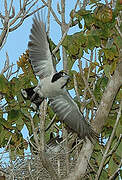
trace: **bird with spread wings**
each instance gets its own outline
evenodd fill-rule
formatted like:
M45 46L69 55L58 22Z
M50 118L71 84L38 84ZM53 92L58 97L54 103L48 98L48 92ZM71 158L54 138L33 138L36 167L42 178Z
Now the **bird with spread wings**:
M47 37L46 28L45 24L38 14L34 16L30 36L30 40L28 44L29 54L29 59L30 61L35 75L39 77L39 82L37 86L37 87L30 88L26 89L22 89L21 92L23 96L25 99L29 99L38 107L44 99L44 98L48 98L49 100L49 104L53 110L59 118L60 121L64 123L71 129L78 134L78 136L82 139L89 138L92 142L92 139L96 138L96 133L95 133L90 125L85 119L83 115L80 111L78 106L74 101L70 95L66 88L66 86L69 80L69 76L64 72L63 71L57 72L53 64L52 56L51 53Z

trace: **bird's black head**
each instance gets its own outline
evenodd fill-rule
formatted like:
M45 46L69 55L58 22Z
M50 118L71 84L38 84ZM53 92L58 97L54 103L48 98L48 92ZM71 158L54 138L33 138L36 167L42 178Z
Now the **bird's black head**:
M62 71L59 72L55 74L54 75L52 78L51 82L53 83L54 82L61 78L61 77L68 76L67 73L66 73Z

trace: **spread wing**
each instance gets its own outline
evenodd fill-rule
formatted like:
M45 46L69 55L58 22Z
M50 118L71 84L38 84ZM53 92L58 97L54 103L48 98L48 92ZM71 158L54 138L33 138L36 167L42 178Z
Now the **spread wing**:
M55 97L52 99L50 99L50 105L53 110L57 115L59 117L60 121L64 122L65 124L75 132L78 134L81 139L85 139L86 135L92 142L92 139L97 138L97 136L95 132L92 129L89 123L87 122L82 114L79 109L77 105L67 91L65 91L67 92L63 94L65 95L62 95Z
M31 62L35 75L37 75L41 78L44 77L49 76L54 72L55 72L53 64L52 59L51 53L49 48L49 44L47 40L46 28L44 23L41 19L39 15L39 13L37 17L36 14L33 19L33 22L31 30L30 39L29 44L28 42L29 54L29 58Z

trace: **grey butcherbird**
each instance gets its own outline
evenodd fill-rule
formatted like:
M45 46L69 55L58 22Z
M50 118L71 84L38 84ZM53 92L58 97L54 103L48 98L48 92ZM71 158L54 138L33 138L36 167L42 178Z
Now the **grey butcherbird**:
M29 54L29 59L31 63L34 73L38 76L40 80L37 86L37 87L30 88L26 89L22 89L21 91L24 98L29 99L39 107L44 98L48 98L50 103L49 103L54 112L56 113L59 118L61 122L63 122L70 128L79 135L80 138L85 139L85 137L87 137L91 140L96 137L96 133L94 132L89 124L84 118L77 105L72 98L66 89L66 84L67 84L69 80L69 76L65 73L61 71L57 73L53 65L52 56L49 48L49 44L47 39L46 28L44 23L41 19L39 15L37 16L35 15L33 19L33 23L31 29L30 40L28 44Z

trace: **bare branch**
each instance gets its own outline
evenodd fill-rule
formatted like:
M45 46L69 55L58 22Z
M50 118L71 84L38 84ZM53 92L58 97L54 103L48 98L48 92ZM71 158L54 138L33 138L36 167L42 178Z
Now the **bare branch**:
M56 114L55 114L50 122L45 130L46 131L51 127L55 120L56 116Z
M12 19L15 15L15 9L16 8L12 7L12 13L13 14L9 15L9 19Z
M115 180L117 176L118 176L122 166L122 158L119 164L117 169L112 176L109 177L109 180Z
M122 38L122 34L117 24L115 26L121 38Z
M69 23L66 25L65 23L65 32L64 32L62 37L55 49L51 52L54 54L55 54L59 48L65 38L70 27L72 23L72 19L70 19ZM76 5L75 3L74 13L76 9L79 2L79 0L77 0ZM51 10L51 12L52 12L52 11ZM61 26L61 23L60 24Z
M6 41L8 35L10 23L9 22L9 18L6 22L6 19L4 19L4 22L3 26L4 24L3 30L0 36L0 48L1 50L4 45Z
M57 10L60 15L61 13L59 2L57 2Z
M79 67L81 75L85 85L87 88L94 102L96 107L98 107L98 104L91 90L88 85L88 83L84 75L83 71L81 67L81 61L79 59Z
M20 11L22 9L22 5L21 0L18 1L20 1L19 6L20 4Z
M96 132L100 133L105 121L108 116L109 112L115 97L119 89L122 84L122 70L121 72L122 66L122 60L121 57L118 65L113 76L110 80L108 84L102 97L101 102L97 111L95 119L92 124L93 128L97 131ZM93 144L91 144L91 142L87 140L86 144L85 142L83 146L83 147L80 152L77 164L75 170L71 173L70 174L66 179L67 180L77 180L79 177L79 179L85 175L87 168L88 163L93 151ZM106 98L107 96L107 100Z
M51 7L50 10L53 16L58 24L61 25L61 23L55 13ZM44 4L45 5L48 7L48 3L47 3L43 0L42 1Z
M41 9L45 7L45 5L42 6L38 8L32 12L26 15L24 18L25 19L30 16L32 15Z
M56 47L52 52L54 55L56 53L62 43L66 36L70 26L69 24L66 30L61 39Z
M51 6L52 0L48 0L48 15L47 19L48 17L47 28L47 34L49 37L50 25L50 16Z
M122 66L122 58L120 57L117 67L114 73L114 74L109 81L102 97L101 102L96 113L96 115L95 119L96 119L93 124L93 125L98 133L101 132L102 127L103 127L105 121L108 116L110 110L115 97L118 91L122 84L122 70L121 72Z
M88 0L83 0L83 8L85 9L88 3Z
M1 74L5 73L9 68L10 67L9 64L9 57L7 51L6 53L6 59L4 67L2 71L1 70Z
M106 147L105 154L104 152L103 157L100 164L97 174L95 180L98 180L104 165L104 163L106 159L108 156L108 152L110 148L112 141L113 138L115 133L116 128L118 124L119 120L121 116L122 105L122 101L121 101L119 110L115 124L113 128L112 133L109 140L108 141Z
M113 152L115 152L117 148L120 143L122 136L122 134L120 134L118 141L117 141L111 150L107 155L107 156L111 156Z
M15 30L20 26L21 26L24 20L23 17L18 24L13 27L9 29L9 32L11 32Z
M8 1L4 0L4 6L5 12L5 16L7 19L9 15L7 6L7 2Z
M33 132L35 143L36 141L36 146L39 147L40 146L37 134L37 131L34 125L33 118L29 115L28 115L23 112L24 116L28 118L29 119L30 119Z
M9 139L6 146L5 147L3 152L2 153L0 160L2 160L3 156L7 149L10 143L12 136L12 134L9 138Z
M35 5L38 1L39 0L36 0L26 11L24 15L24 16L29 13L29 12ZM26 6L27 6L27 5L26 4Z
M79 92L78 94L78 89L77 82L75 74L73 74L74 83L74 87L76 94L77 97L79 102L81 102Z
M11 0L8 12L9 16L12 8L13 2L13 0Z
M68 177L63 180L77 180L82 178L82 176L83 178L86 170L86 168L90 159L90 157L92 153L93 149L93 144L89 141L91 140L87 139L86 142L84 142L83 146L79 154L78 160L74 170L72 173L70 173Z
M40 109L40 116L39 114L40 120L40 146L38 148L40 154L40 158L42 161L43 166L45 167L53 179L56 180L58 179L58 177L56 173L54 167L53 169L52 165L45 152L45 145L44 136L45 130L44 125L45 127L45 121L47 106L47 102L45 99L44 102L41 104Z
M40 106L40 112L39 116L40 120L40 145L39 149L42 153L45 149L44 134L45 132L45 120L47 108L47 102L45 99L42 104Z
M105 0L106 4L106 6L109 6L108 0Z

